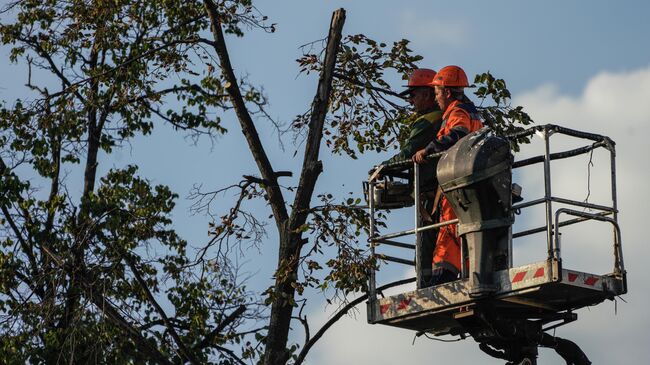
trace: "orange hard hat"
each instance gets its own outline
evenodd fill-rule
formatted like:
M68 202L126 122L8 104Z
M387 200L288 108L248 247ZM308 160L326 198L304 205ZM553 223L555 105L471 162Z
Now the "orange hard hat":
M469 87L468 79L466 74L462 68L454 65L450 65L442 68L437 74L434 78L432 84L436 86L451 87Z
M408 89L400 93L400 95L405 95L411 92L413 88L420 87L433 87L433 82L437 72L431 69L423 69L415 69L409 77L407 85Z

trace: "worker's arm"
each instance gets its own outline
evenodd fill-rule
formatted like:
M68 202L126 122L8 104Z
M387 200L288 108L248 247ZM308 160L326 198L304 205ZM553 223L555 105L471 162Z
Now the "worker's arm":
M448 133L430 142L425 148L425 154L428 155L432 153L441 152L447 150L459 140L468 134L470 130L471 124L469 113L459 108L455 108L451 113L447 121L449 130Z
M438 139L432 141L426 146L425 151L426 155L447 150L463 137L469 133L468 129L464 127L456 127L451 129L447 135L442 136Z

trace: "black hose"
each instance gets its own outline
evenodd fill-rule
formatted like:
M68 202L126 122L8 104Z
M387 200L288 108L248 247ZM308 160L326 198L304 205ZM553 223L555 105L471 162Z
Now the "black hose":
M559 337L555 337L545 333L543 333L539 343L543 347L553 348L559 356L560 355L567 363L567 365L592 365L591 361L587 358L586 354L582 351L578 345L571 341Z
M479 343L479 348L484 352L492 357L500 359L508 360L508 356L506 355L505 351L500 351L496 349L493 348L486 343Z

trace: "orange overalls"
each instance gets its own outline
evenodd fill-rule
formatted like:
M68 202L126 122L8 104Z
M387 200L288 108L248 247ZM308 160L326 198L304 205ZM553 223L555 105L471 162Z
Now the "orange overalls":
M456 100L451 103L443 115L443 123L437 135L438 144L436 150L449 148L463 136L481 129L483 125L473 104L466 103ZM439 231L433 257L433 268L443 268L455 273L460 272L461 266L461 257L460 240L457 235L456 224L441 227ZM448 200L443 196L440 203L440 222L452 220L457 218Z

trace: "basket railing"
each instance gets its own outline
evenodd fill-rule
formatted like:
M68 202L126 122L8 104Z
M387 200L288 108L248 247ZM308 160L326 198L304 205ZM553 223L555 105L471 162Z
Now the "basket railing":
M608 137L579 131L550 124L530 128L507 137L511 140L525 138L537 134L544 139L544 153L539 155L514 162L512 168L517 169L543 163L544 181L544 197L512 205L512 211L516 212L539 205L545 205L545 225L534 228L512 233L509 247L510 267L512 264L512 240L539 233L546 232L547 260L557 262L553 266L561 269L560 227L563 227L586 221L600 221L610 223L613 227L613 245L614 267L613 275L624 275L625 271L624 267L620 229L618 223L618 215L616 185L615 143ZM551 161L564 159L586 154L600 148L610 151L611 205L596 204L553 196L551 186ZM380 244L410 250L418 250L421 244L418 233L458 223L458 219L431 224L421 225L419 209L421 203L420 166L409 160L406 160L383 166L383 174L396 173L399 177L412 176L413 194L414 228L380 235L377 231L375 215L377 210L374 192L379 183L377 174L373 174L366 184L370 223L369 238L371 255L379 260L417 266L415 261L378 253L377 249ZM555 133L593 142L588 145L566 151L551 153L550 140ZM377 301L376 271L373 267L369 274L369 291L370 305ZM402 243L394 239L415 234L416 244ZM568 208L553 209L554 203L577 208L588 209L594 212L580 211ZM441 157L442 152L428 156L429 161L436 161ZM461 260L461 272L466 273L464 266L466 260ZM566 215L574 217L561 221L560 217Z

